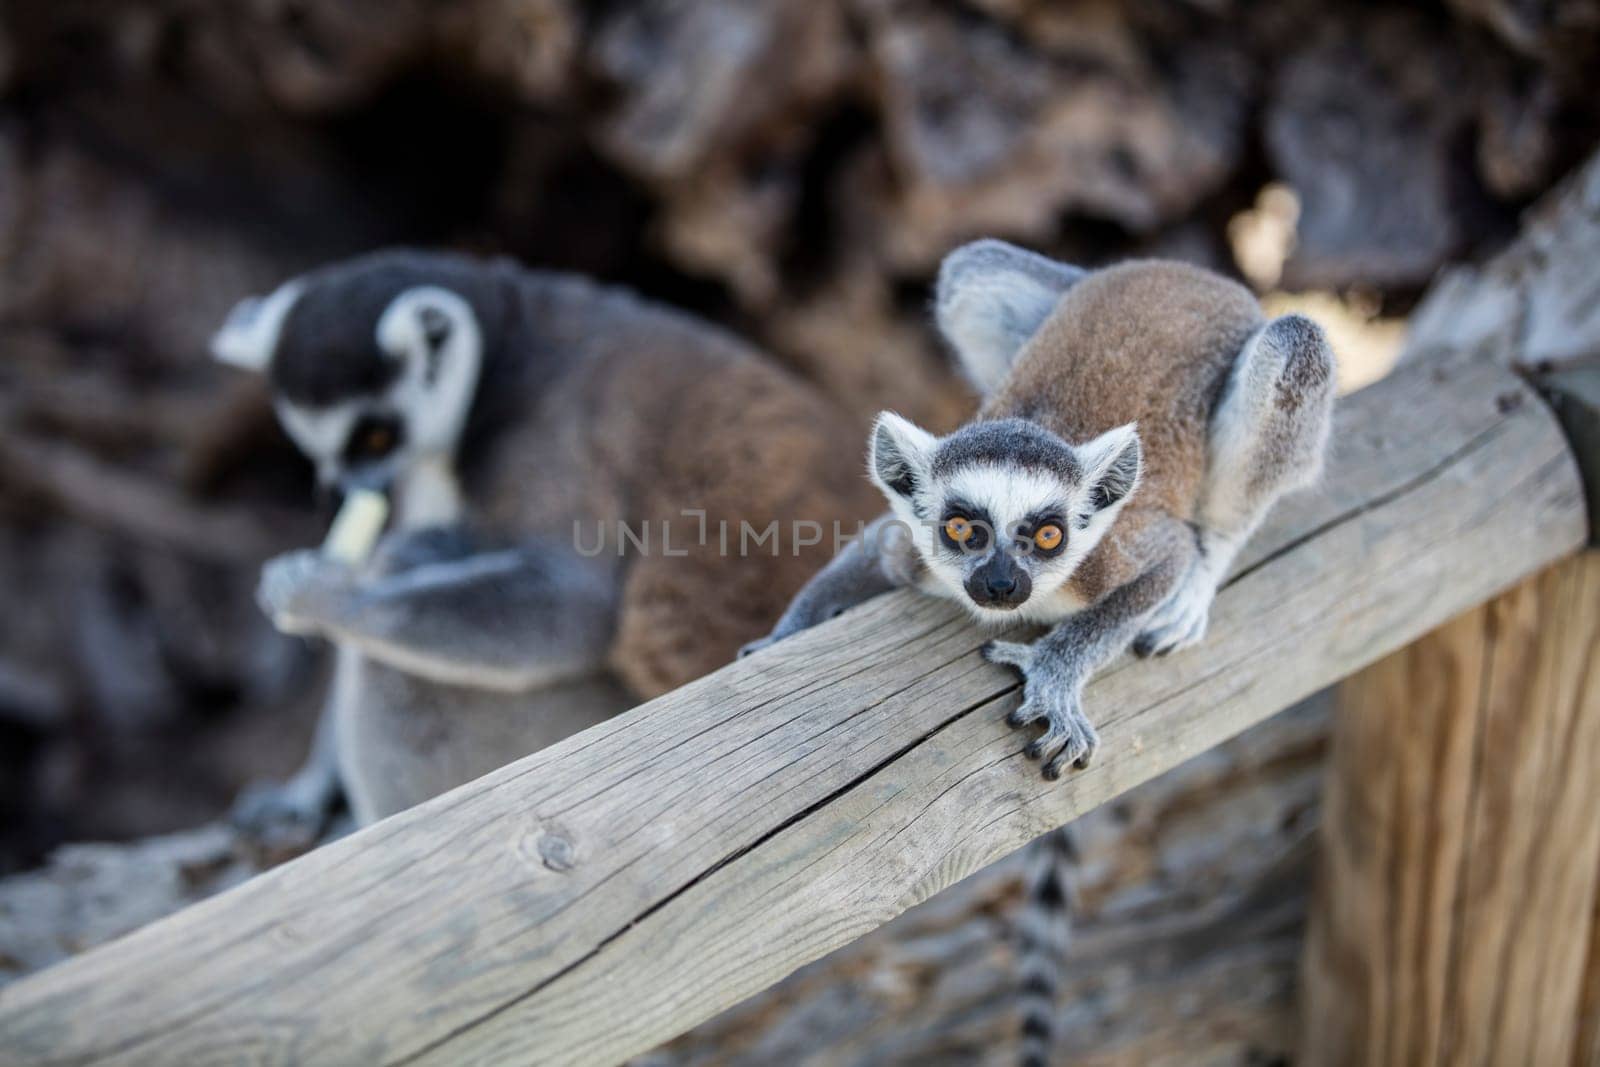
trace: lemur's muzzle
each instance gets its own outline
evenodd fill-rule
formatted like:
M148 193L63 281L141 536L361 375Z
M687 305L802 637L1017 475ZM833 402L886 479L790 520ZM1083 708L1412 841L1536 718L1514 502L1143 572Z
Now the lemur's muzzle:
M1031 579L1025 571L1018 567L1004 551L997 551L965 580L964 587L970 598L977 604L987 608L1004 609L1017 607L1026 601L1031 593Z

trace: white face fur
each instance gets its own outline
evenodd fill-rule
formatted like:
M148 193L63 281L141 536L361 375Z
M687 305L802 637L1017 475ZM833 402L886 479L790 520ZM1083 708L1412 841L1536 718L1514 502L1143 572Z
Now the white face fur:
M481 372L483 338L470 304L456 293L437 286L417 286L397 294L378 319L374 336L379 350L400 364L399 373L380 391L320 407L301 406L279 396L274 407L285 430L314 465L321 485L341 488L394 486L399 494L397 519L403 526L452 521L460 512L460 494L450 464ZM283 326L302 288L292 281L265 298L242 302L213 341L213 352L221 361L265 371L276 349Z
M1072 445L1020 420L973 424L939 439L894 414L883 413L873 431L871 474L898 519L909 528L934 590L962 604L979 622L1053 622L1085 606L1065 585L1081 563L1106 534L1138 485L1140 445L1133 425L1118 427L1084 444Z

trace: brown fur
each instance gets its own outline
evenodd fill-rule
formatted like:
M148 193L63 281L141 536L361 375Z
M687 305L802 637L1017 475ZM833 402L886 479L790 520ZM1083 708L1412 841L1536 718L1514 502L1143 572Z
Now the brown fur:
M1205 469L1209 420L1235 359L1264 318L1254 297L1242 286L1203 269L1175 262L1133 261L1088 274L1069 289L1018 356L1009 376L980 412L986 418L1020 416L1037 422L1075 444L1132 421L1137 423L1144 458L1141 485L1111 531L1081 565L1069 584L1075 593L1092 602L1134 577L1148 559L1142 531L1161 515L1185 521L1193 520Z
M488 516L492 525L525 531L547 514L592 516L606 522L606 560L621 570L620 624L609 658L614 671L634 694L648 699L731 661L740 645L766 632L804 581L829 559L835 519L849 532L880 509L877 494L861 475L861 443L853 424L812 389L730 336L675 314L636 302L587 339L594 348L543 400L542 411L499 449L500 463L487 477L508 480L513 492L488 491L480 498L513 501L514 514ZM778 521L781 552L774 559L770 541L739 557L740 521L759 532ZM629 548L617 558L616 519L636 530L647 521L651 537L648 555ZM792 521L811 520L823 526L823 543L794 552ZM689 554L665 556L659 540L663 522L671 522L671 549ZM698 545L699 521L683 510L704 509L707 545ZM570 518L545 533L570 541ZM728 554L719 551L719 522L728 524ZM585 520L581 539L591 546L596 535L592 519Z

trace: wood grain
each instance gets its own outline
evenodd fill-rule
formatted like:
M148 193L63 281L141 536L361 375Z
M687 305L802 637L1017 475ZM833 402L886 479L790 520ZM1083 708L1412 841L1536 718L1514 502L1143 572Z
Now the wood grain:
M1600 894L1596 895L1591 914L1584 982L1578 1010L1578 1028L1575 1053L1572 1061L1573 1067L1600 1067Z
M1050 784L1019 754L1026 738L1002 722L1015 700L1016 680L975 655L986 636L941 602L896 593L112 944L0 991L0 1060L8 1064L116 1062L610 1063L647 1049L884 922L967 874L1415 638L1580 547L1587 535L1579 479L1555 420L1513 374L1462 357L1422 361L1345 403L1326 485L1281 507L1216 605L1211 636L1201 647L1155 663L1119 662L1093 683L1087 698L1105 742L1094 768Z
M1600 858L1600 633L1600 554L1589 553L1562 563L1379 663L1341 685L1323 820L1324 862L1304 960L1301 1062L1308 1065L1567 1064L1577 1048Z

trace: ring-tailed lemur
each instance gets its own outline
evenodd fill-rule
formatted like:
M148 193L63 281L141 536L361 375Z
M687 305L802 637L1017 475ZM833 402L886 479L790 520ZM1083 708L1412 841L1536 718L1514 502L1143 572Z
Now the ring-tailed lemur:
M889 588L909 585L962 602L981 623L1036 622L1055 627L1031 645L991 641L983 650L989 661L1017 668L1025 679L1023 702L1008 718L1013 726L1045 725L1025 750L1052 779L1068 766L1087 767L1099 741L1081 706L1083 687L1094 670L1131 645L1139 655L1164 654L1202 639L1218 585L1238 551L1279 495L1314 482L1322 466L1335 383L1333 356L1319 327L1297 315L1267 321L1245 288L1208 271L1177 263L1146 261L1086 272L992 239L959 248L942 263L935 301L937 324L986 400L976 420L941 439L888 412L873 427L869 473L892 508L802 589L773 632L746 652L815 624ZM1070 843L1064 828L1036 843L1030 901L1022 920L1024 1064L1047 1062L1055 995L1068 926Z
M853 474L860 459L844 419L815 392L727 333L627 293L573 277L450 255L390 251L323 268L237 307L212 344L218 359L266 373L282 424L328 487L386 489L394 499L394 525L370 565L357 571L318 551L290 553L265 567L259 593L264 608L287 631L325 636L339 649L334 681L313 761L284 789L254 793L240 812L247 824L320 823L342 780L361 823L416 803L712 669L767 625L823 558L821 546L738 557L705 531L795 519L850 521L871 513L873 493ZM620 544L619 520L646 542Z
M1333 356L1319 327L1298 314L1266 321L1249 290L1210 271L1174 262L1135 261L1088 273L998 241L984 240L957 249L941 265L935 308L937 323L986 400L976 420L940 438L891 413L881 414L872 432L869 473L892 509L804 588L761 647L893 586L908 584L956 600L982 623L1040 622L1054 628L1032 644L995 641L984 647L986 659L1016 668L1025 678L1023 703L1009 717L1014 726L1042 723L1045 732L1026 747L1050 778L1091 761L1099 740L1080 703L1090 674L1131 644L1140 655L1167 653L1201 639L1217 587L1237 552L1280 494L1313 483L1322 466L1335 382Z

